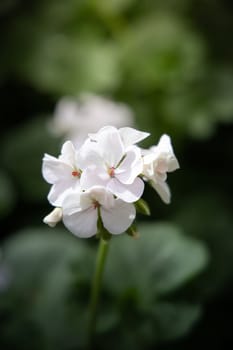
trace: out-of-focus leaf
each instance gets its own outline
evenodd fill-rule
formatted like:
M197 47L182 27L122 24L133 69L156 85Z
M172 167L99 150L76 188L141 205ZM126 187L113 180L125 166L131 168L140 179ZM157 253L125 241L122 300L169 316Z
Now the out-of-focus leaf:
M7 136L3 146L3 161L4 165L11 176L16 186L18 186L17 190L21 198L25 198L34 201L38 201L46 198L49 187L43 179L41 173L42 159L45 153L50 153L56 156L59 154L60 150L59 141L51 136L46 126L46 120L42 118L35 118L35 119L22 126L17 129L11 131Z
M175 339L187 333L198 319L200 318L201 314L201 308L199 305L191 304L183 304L175 303L161 302L156 304L153 310L153 314L155 318L155 323L157 327L156 331L158 340L161 341L165 340L167 341Z
M205 50L200 37L183 25L181 21L174 16L164 13L160 13L155 15L151 15L143 18L133 25L125 35L124 40L125 45L123 50L124 56L124 64L126 71L126 75L130 77L129 83L135 84L139 84L140 89L151 87L164 88L168 89L172 86L182 85L191 80L196 80L197 76L202 74L205 52Z
M172 225L166 224L146 224L139 227L140 239L133 240L126 236L119 239L112 240L111 247L106 273L106 281L108 281L113 293L123 293L129 289L136 289L142 299L148 298L153 301L159 296L175 290L194 277L206 266L208 259L208 253L205 247L202 243L182 234L178 228Z
M188 232L193 236L205 242L209 248L211 258L208 267L202 275L202 276L192 288L191 292L192 294L205 299L213 297L227 285L233 281L233 274L232 270L233 258L232 253L233 249L232 230L232 211L226 199L222 195L215 192L202 191L185 199L185 206L182 206L176 213L174 220Z
M44 39L40 46L37 47L38 51L34 52L34 56L29 58L31 64L24 63L25 70L24 71L28 78L33 80L34 83L44 90L53 91L62 94L75 94L82 91L94 91L99 92L113 87L118 83L119 75L117 69L117 65L114 46L105 42L91 41L87 38L80 39L71 39L61 36L55 35Z
M3 216L7 215L13 208L15 200L15 195L13 185L11 181L4 171L0 171L0 217Z
M66 349L68 341L70 347L79 347L84 340L85 334L85 322L88 299L88 295L81 297L75 307L75 316L72 307L72 298L71 289L74 278L72 266L74 264L79 267L75 269L76 279L78 278L80 289L83 283L88 283L93 266L92 255L87 245L83 244L73 237L68 233L59 232L59 229L52 233L50 229L36 230L29 230L23 232L19 232L17 236L7 242L4 248L4 255L3 263L9 275L9 287L1 293L0 312L8 312L8 318L1 330L3 339L8 336L10 331L15 333L15 339L7 339L10 345L12 341L14 345L20 342L21 337L20 333L27 334L20 328L27 319L31 321L38 333L39 341L45 339L46 349ZM15 319L15 326L11 321L11 317ZM31 345L34 349L33 343L33 339Z
M129 8L134 5L136 1L134 0L108 0L98 1L95 0L91 2L93 7L93 4L95 9L96 7L97 13L100 13L106 16L115 15L120 14L125 11Z

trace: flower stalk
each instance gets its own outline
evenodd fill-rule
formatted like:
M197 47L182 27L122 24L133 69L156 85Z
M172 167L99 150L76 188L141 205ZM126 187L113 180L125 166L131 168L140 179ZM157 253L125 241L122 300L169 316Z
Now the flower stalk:
M101 236L99 240L99 244L96 261L95 270L92 283L89 308L88 331L88 336L89 348L91 349L95 332L96 326L97 312L101 288L104 269L105 264L108 251L109 243L109 239L106 239L102 237Z

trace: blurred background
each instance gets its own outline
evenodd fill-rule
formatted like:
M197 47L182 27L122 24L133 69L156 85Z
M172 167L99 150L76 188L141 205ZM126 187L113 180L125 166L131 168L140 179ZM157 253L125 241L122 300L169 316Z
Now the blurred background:
M181 169L167 177L172 193L172 205L166 206L151 188L146 188L145 197L151 208L151 218L138 216L139 241L123 235L112 240L104 280L95 345L95 349L195 349L201 346L218 349L229 343L233 346L233 217L232 213L233 112L233 3L229 0L65 0L0 0L0 39L1 45L0 66L1 112L0 219L0 349L25 349L72 350L85 348L85 326L90 284L96 252L96 240L76 239L59 224L55 229L47 228L41 220L52 209L46 199L49 187L41 176L42 157L45 152L57 156L63 141L69 137L78 143L89 130L94 131L104 124L123 126L129 125L152 133L143 145L147 147L157 143L161 134L170 134Z

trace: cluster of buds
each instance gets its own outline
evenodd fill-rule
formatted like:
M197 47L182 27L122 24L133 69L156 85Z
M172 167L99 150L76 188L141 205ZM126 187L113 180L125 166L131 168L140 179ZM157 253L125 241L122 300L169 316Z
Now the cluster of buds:
M142 149L136 144L149 136L149 133L139 131L129 127L117 128L113 126L102 127L97 133L90 134L77 150L71 141L65 142L58 158L45 154L43 160L42 173L45 180L52 185L47 199L56 208L44 218L44 222L53 227L62 219L67 229L77 236L86 238L97 235L101 228L111 234L120 234L130 230L136 216L136 208L139 208L146 181L154 188L165 203L170 203L170 191L166 181L167 173L175 170L180 167L174 154L169 135L162 135L157 146L153 146L149 149Z

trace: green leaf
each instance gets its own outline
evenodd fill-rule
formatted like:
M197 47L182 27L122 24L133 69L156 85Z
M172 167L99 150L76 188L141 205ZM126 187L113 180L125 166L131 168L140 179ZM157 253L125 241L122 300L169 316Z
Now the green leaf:
M5 142L3 142L3 162L5 167L14 181L14 185L15 185L22 198L35 202L41 200L45 200L49 190L49 186L42 177L41 169L42 165L42 159L45 152L56 155L59 154L60 150L59 140L51 136L46 125L47 119L43 118L35 118L26 123L18 128L13 130L8 133Z
M159 302L153 309L153 314L155 319L156 327L157 338L160 342L165 340L169 341L180 337L187 333L194 324L200 318L201 314L201 305L182 303L177 303Z
M0 216L4 216L8 214L13 208L15 201L15 195L13 185L9 177L5 172L1 171L0 172L0 185L1 183L0 190Z
M165 223L140 225L141 239L133 240L126 235L122 235L111 239L99 308L96 344L101 344L101 349L116 348L125 349L129 348L142 349L160 340L170 339L180 336L189 330L199 314L193 305L160 302L159 298L180 287L187 281L203 269L207 261L207 253L205 247L197 241L184 236L176 227ZM7 319L0 331L2 342L15 348L22 340L27 339L28 349L33 348L53 350L58 348L62 350L67 350L67 342L73 348L84 349L90 282L92 278L96 253L96 246L92 247L83 240L78 239L71 235L67 231L46 229L21 231L5 243L3 251L3 264L9 275L9 285L1 292L0 305L1 314L7 314ZM28 322L33 336L28 337ZM165 333L167 329L167 339ZM112 337L114 333L114 343Z
M136 240L131 240L126 236L116 238L111 241L109 258L106 270L106 280L114 293L124 293L125 290L135 288L143 299L147 298L152 300L159 296L175 290L179 288L203 270L208 261L208 252L204 245L200 242L192 238L186 236L175 226L163 223L159 224L144 224L139 227L140 235L140 239Z
M9 315L4 325L5 330L2 335L8 343L14 342L14 346L26 337L27 331L21 328L28 319L38 332L38 340L45 338L47 349L66 349L67 341L75 348L79 348L84 341L87 309L89 293L89 283L92 273L94 256L88 246L68 233L57 230L53 232L49 229L27 230L20 232L6 243L4 247L3 264L9 275L9 287L1 294L0 309ZM7 337L14 331L14 340ZM76 293L70 293L75 291L73 284L76 279ZM31 348L34 348L34 342L31 338Z
M215 297L228 284L232 281L233 250L232 229L233 222L232 219L232 211L229 200L218 190L201 190L185 199L185 206L181 206L177 211L174 217L175 221L193 236L205 242L209 249L211 257L208 267L195 284L190 286L190 294L194 295L194 290L196 296L202 299L208 299ZM200 179L196 176L199 181L203 181L203 172ZM223 176L221 183L227 182ZM209 170L206 175L209 181ZM204 212L204 220L200 220L200 217L203 217ZM204 180L204 184L208 180Z

